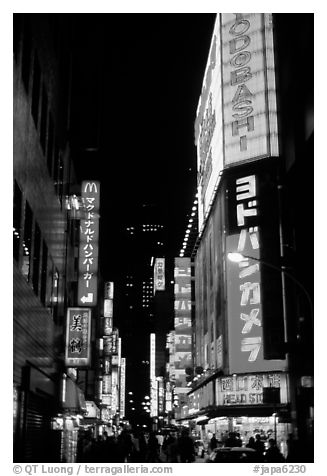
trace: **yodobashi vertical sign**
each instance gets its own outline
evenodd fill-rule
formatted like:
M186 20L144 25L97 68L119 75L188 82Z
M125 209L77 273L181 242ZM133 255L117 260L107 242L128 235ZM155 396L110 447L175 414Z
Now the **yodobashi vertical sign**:
M85 216L80 222L80 235L79 258L78 300L78 304L82 306L94 306L97 302L97 283L98 261L99 220L100 194L100 183L97 181L83 181L81 195L85 210Z
M91 309L83 308L67 308L66 335L65 360L65 365L68 367L77 367L90 365L90 345L91 323Z
M275 89L272 20L272 14L244 13L238 13L232 14L222 13L221 18L223 88L224 153L226 167L243 161L278 155L277 118L276 96Z
M262 278L263 274L261 256L266 242L265 233L261 230L260 225L264 228L263 208L264 194L260 194L258 183L260 175L248 175L236 174L231 177L227 192L228 200L228 221L226 243L226 253L237 252L249 257L238 263L231 262L227 259L228 341L230 373L240 373L277 370L283 370L285 366L285 360L265 360L264 351L263 324L268 328L283 320L282 310L279 305L281 290L276 288L273 296L269 296L269 302L263 298L265 294L262 287ZM274 286L274 281L280 281L280 274L277 270L270 278L272 282L266 282L265 287ZM274 243L273 231L271 232L268 246L273 247ZM279 328L278 338L284 332Z
M164 291L165 289L165 259L163 258L156 258L154 268L154 295L156 291Z

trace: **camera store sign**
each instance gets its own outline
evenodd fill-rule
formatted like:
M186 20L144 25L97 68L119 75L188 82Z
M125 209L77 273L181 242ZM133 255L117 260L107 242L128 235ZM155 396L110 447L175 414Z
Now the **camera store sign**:
M217 393L216 400L220 406L233 405L257 405L263 403L263 388L280 388L280 403L287 403L287 394L286 375L281 373L268 373L266 374L259 374L237 375L219 378L216 388Z

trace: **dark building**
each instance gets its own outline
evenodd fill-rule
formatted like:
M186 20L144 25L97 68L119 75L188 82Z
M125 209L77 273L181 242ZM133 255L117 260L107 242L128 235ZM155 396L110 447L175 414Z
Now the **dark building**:
M14 461L52 462L60 460L60 443L61 433L53 430L54 419L62 410L62 392L65 309L71 304L74 295L75 267L74 250L78 233L74 221L70 220L66 208L66 195L70 194L75 181L68 138L70 101L70 59L68 51L71 40L71 26L69 18L58 20L57 16L14 14L14 75L13 108L14 130L13 153L13 202L14 206L13 223L13 246L14 298L13 323L14 429Z
M173 324L172 277L172 269L166 265L165 280L166 285L164 291L157 291L154 295L154 268L156 258L165 258L167 251L166 244L167 240L166 235L167 231L158 211L158 207L152 204L144 204L140 207L134 207L133 217L125 228L124 253L121 254L120 279L116 287L118 295L115 304L115 322L124 338L122 344L122 351L126 358L126 390L133 392L134 400L132 404L127 404L127 418L132 419L133 415L132 407L136 408L135 413L141 413L141 403L145 395L149 395L150 389L150 333L156 333L156 362L157 374L164 372L165 360L166 334Z

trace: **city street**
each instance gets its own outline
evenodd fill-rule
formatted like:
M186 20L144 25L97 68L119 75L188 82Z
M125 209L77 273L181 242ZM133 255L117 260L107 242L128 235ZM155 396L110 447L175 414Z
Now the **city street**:
M13 182L13 257L13 445L9 452L15 463L160 463L159 455L166 455L167 461L205 463L210 451L213 462L314 463L314 133L314 13L215 13L195 12L83 13L20 12L19 8L8 15L8 24L13 22Z

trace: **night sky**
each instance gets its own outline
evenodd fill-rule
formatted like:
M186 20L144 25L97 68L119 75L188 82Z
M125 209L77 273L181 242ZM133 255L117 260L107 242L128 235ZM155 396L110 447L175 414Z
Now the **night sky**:
M131 216L134 204L153 203L162 208L169 233L169 254L178 256L182 243L187 221L186 214L190 212L196 189L196 149L194 143L194 123L215 20L215 14L194 13L150 14L133 13L119 14L73 14L74 24L72 102L71 130L72 152L78 179L101 179L101 216L100 229L102 245L100 249L100 261L104 279L115 280L115 269L119 264L116 257L123 251L119 249L120 233Z

